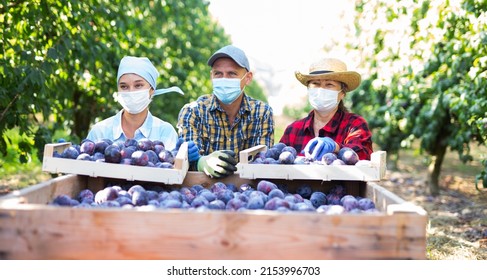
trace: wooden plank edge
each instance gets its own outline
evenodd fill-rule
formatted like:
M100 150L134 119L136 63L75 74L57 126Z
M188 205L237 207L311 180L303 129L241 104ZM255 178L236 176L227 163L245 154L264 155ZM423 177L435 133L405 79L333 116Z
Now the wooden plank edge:
M417 214L423 216L427 216L427 212L421 207L414 204L415 203L408 202L403 199L390 191L379 185L370 181L367 185L367 192L366 196L373 199L376 203L382 209L386 209L386 213L391 215L395 214L404 213L412 213Z
M265 145L258 145L244 150L239 152L239 162L243 164L248 164L249 162L249 157L252 158L256 154L261 151L265 151L267 150L267 146Z
M20 190L16 190L4 196L0 197L0 208L10 207L15 205L31 203L31 197L36 197L44 195L49 196L53 194L53 189L59 184L67 184L67 182L73 182L78 181L83 179L83 177L80 177L76 174L68 174L46 181L42 182Z

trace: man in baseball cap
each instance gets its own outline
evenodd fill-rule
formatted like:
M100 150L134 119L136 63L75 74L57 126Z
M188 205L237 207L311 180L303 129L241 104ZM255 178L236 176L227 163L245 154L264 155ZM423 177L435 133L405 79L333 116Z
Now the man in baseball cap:
M192 168L205 173L209 176L217 178L231 175L236 171L237 157L240 151L262 144L270 147L273 143L274 125L272 108L268 104L250 97L244 91L245 87L252 82L253 74L250 70L248 58L242 50L232 45L227 45L216 51L209 59L208 64L211 68L211 76L213 87L212 94L200 96L197 100L185 105L179 113L178 124L179 136L186 141L194 141L199 147L202 154L200 158L191 163Z

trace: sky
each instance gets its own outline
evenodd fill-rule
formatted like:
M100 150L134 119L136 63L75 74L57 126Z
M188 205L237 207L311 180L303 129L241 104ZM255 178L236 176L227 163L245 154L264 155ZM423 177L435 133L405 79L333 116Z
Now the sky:
M293 96L306 97L306 90L296 79L294 75L295 70L308 73L310 63L323 57L333 56L341 59L349 65L344 50L333 49L328 53L323 52L323 48L331 39L343 36L344 28L353 20L349 16L354 9L350 0L293 0L248 0L244 1L210 0L209 11L230 36L233 44L243 50L247 55L250 61L250 66L256 80L266 91L270 104L277 115L281 113L282 107L291 103L296 103L296 98L287 98Z

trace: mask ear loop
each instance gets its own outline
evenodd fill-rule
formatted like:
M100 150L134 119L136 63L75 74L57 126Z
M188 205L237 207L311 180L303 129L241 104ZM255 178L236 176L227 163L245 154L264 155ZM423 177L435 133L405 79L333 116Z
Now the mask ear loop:
M244 79L249 72L244 73L246 74L239 80L242 81ZM245 84L240 93L240 95L243 91L244 93L244 90L247 85L248 84Z

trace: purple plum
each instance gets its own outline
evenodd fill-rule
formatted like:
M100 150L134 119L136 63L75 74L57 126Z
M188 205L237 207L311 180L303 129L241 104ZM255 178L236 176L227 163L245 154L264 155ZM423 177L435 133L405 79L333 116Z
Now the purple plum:
M282 199L284 199L285 196L283 191L280 189L274 189L269 192L268 197L270 199L274 197L278 197Z
M130 146L122 148L120 152L121 154L122 159L127 158L129 158L130 159L133 153L134 152L136 151L136 147L134 146Z
M226 208L224 209L231 211L236 211L246 206L246 203L241 200L237 198L231 198L226 204Z
M82 202L83 200L88 199L94 200L94 194L91 190L87 189L81 190L77 197L78 201Z
M71 159L77 159L80 153L79 152L75 147L71 146L64 150L62 154L62 158Z
M287 146L285 147L281 150L281 155L284 152L290 152L294 157L295 159L297 155L297 152L295 148L291 146Z
M327 195L327 201L328 205L340 205L341 203L341 196L338 195L333 193L331 193Z
M358 202L356 198L350 195L345 195L341 200L341 204L345 209L348 212L359 207L359 206Z
M173 155L170 151L166 150L162 150L158 155L159 160L162 162L167 162L173 164L174 164L175 159Z
M147 193L144 191L135 191L132 195L132 203L134 206L138 206L147 205L148 200L147 197Z
M78 160L92 161L92 157L87 153L82 153L75 159Z
M358 154L352 149L347 147L344 147L340 149L340 150L337 157L343 161L346 165L354 165L358 162L359 158Z
M299 185L296 191L298 195L299 194L302 198L309 199L312 193L312 189L310 185L306 184Z
M119 146L115 145L112 144L112 145L107 146L104 153L105 157L105 162L112 163L120 163L121 159L122 159L122 155L121 155Z
M315 208L317 208L322 205L325 205L327 202L326 195L322 192L316 191L311 194L310 200L312 204Z
M337 158L337 155L334 153L327 153L325 154L324 154L321 160L321 162L327 165L331 165Z
M278 153L281 153L282 151L286 146L286 144L280 142L275 144L270 148L273 149L274 149L278 151Z
M129 139L126 139L124 144L126 148L127 147L131 146L137 149L138 145L138 141L132 138L127 138Z
M220 210L224 210L226 207L225 203L223 201L219 200L214 200L210 202L208 203L210 204L206 205L209 209Z
M265 156L267 158L271 158L275 160L278 160L279 159L280 151L278 149L274 148L271 148L267 150Z
M278 162L281 164L292 164L294 163L295 157L292 153L293 152L288 151L284 151L279 155Z
M346 165L344 161L340 159L337 159L335 160L330 164L336 166Z
M134 192L139 191L139 192L146 191L144 187L141 185L135 184L137 185L133 185L127 190L128 194L133 195Z
M191 207L197 208L202 206L206 206L210 203L209 202L204 196L198 196L194 198L194 200L190 203ZM212 193L210 192L209 192L210 194Z
M257 190L262 192L266 194L267 194L274 189L278 189L277 185L269 181L265 180L262 180L258 182L257 186Z
M99 140L95 142L95 148L94 152L99 152L103 154L105 153L105 149L110 145L109 142L108 142L104 140Z
M147 166L148 162L149 162L149 158L148 154L144 151L140 150L136 150L138 151L133 152L131 157L132 161L132 164L138 166Z
M155 165L156 164L159 162L159 156L152 150L147 150L146 153L147 154L149 159L149 163L151 163Z
M94 203L100 204L104 202L117 199L118 195L118 192L114 189L111 187L107 187L103 189L97 192L96 192L94 201L96 202Z
M80 152L82 153L86 153L90 155L93 155L95 151L95 143L93 141L89 140L85 140L80 146Z
M137 143L138 150L146 151L154 149L153 148L153 143L150 139L146 138L145 138L138 140Z
M290 204L287 200L279 198L280 197L275 197L273 198L268 200L265 205L264 208L266 210L275 210L281 207L290 208Z
M259 209L263 209L265 205L264 200L262 197L258 196L254 196L250 198L249 199L246 206L247 209L251 209L254 210Z
M375 204L371 199L367 198L362 198L358 200L358 206L360 209L365 211L366 210L373 209L377 208L375 206Z

